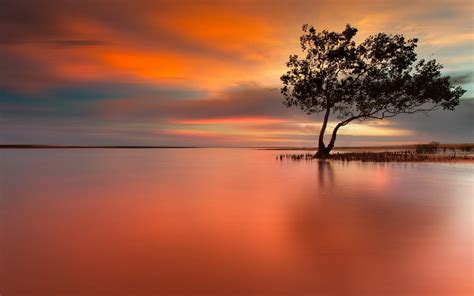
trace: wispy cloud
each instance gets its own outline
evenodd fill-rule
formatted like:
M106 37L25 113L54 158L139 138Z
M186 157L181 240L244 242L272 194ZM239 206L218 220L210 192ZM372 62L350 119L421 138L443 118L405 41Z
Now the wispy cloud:
M50 44L60 46L96 46L101 45L104 43L98 40L76 39L64 39L62 40L53 40L49 41Z
M419 57L436 57L455 81L473 92L472 77L474 62L472 23L473 6L471 1L380 1L376 0L352 1L347 0L325 1L321 0L161 1L129 1L81 0L0 1L0 118L4 136L0 141L55 142L71 143L75 141L109 143L198 144L202 143L255 145L261 143L305 145L313 143L318 127L319 115L308 117L297 110L284 108L279 91L279 77L284 70L288 54L299 52L298 37L302 23L313 23L318 29L341 30L348 22L360 28L359 39L380 31L420 38ZM472 105L464 101L456 112L437 113L431 118L414 116L402 121L394 120L384 125L376 125L366 122L342 130L341 140L351 144L355 141L412 142L429 138L444 141L467 141L472 139L471 125Z

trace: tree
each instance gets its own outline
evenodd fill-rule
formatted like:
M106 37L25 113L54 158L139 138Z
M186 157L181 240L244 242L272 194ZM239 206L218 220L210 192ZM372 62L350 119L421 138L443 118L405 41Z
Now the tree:
M283 84L281 91L285 98L284 104L288 107L296 106L308 114L324 112L324 119L319 133L317 158L326 158L334 146L339 129L355 120L359 121L390 118L398 115L432 111L438 109L453 110L459 103L459 98L466 92L461 87L452 85L449 76L442 76L440 71L443 67L435 60L418 60L415 51L418 39L407 39L402 35L390 35L383 33L371 36L357 46L354 40L358 30L348 24L342 33L325 31L317 32L313 26L304 25L300 43L304 56L291 55L287 63L288 71L280 77ZM339 120L333 131L329 143L325 145L324 138L328 122L332 113Z

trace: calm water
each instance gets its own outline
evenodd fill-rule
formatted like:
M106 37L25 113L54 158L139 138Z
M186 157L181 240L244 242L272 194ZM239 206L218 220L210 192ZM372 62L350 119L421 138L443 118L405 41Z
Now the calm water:
M135 150L72 150L2 150L0 154L0 290L1 296L24 295L472 295L474 289L473 198L474 164L389 164L275 161L275 155L282 152L237 149Z

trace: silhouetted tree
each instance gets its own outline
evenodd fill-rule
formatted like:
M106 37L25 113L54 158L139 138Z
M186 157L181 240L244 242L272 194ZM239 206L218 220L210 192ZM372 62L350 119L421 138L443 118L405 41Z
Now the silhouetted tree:
M390 35L383 33L371 36L357 46L353 39L358 30L348 24L342 33L325 31L317 32L313 26L304 25L300 43L304 54L302 58L297 55L291 55L287 63L288 71L280 77L283 84L281 91L285 98L284 104L288 107L297 106L308 114L324 112L324 117L319 136L317 157L326 158L334 146L339 129L355 120L380 119L392 117L401 114L412 114L418 112L427 112L440 108L452 111L459 103L459 98L466 92L460 86L454 87L450 82L449 76L441 76L442 66L435 60L418 60L415 51L418 39L405 39L403 35ZM338 123L333 130L330 141L326 147L324 137L331 113L337 117Z

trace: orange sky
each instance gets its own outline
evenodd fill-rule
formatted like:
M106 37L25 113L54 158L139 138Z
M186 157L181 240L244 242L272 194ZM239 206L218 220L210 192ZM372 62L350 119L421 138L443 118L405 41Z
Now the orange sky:
M9 142L101 143L223 145L312 145L318 128L318 116L308 117L295 110L285 110L278 92L280 75L284 72L288 55L299 51L298 37L302 23L310 23L321 29L342 30L347 22L359 28L359 40L380 31L420 38L419 55L423 57L436 57L445 67L445 72L459 78L468 91L457 115L451 113L454 123L447 130L436 133L432 128L427 129L420 116L408 127L404 121L391 120L381 125L376 123L360 124L344 131L342 141L348 144L401 143L430 140L449 141L466 141L473 136L465 122L472 114L472 98L473 40L473 5L468 1L272 1L117 1L95 0L75 1L21 0L0 3L0 106L5 135L0 141ZM451 118L444 114L434 120ZM449 137L451 129L460 132Z

